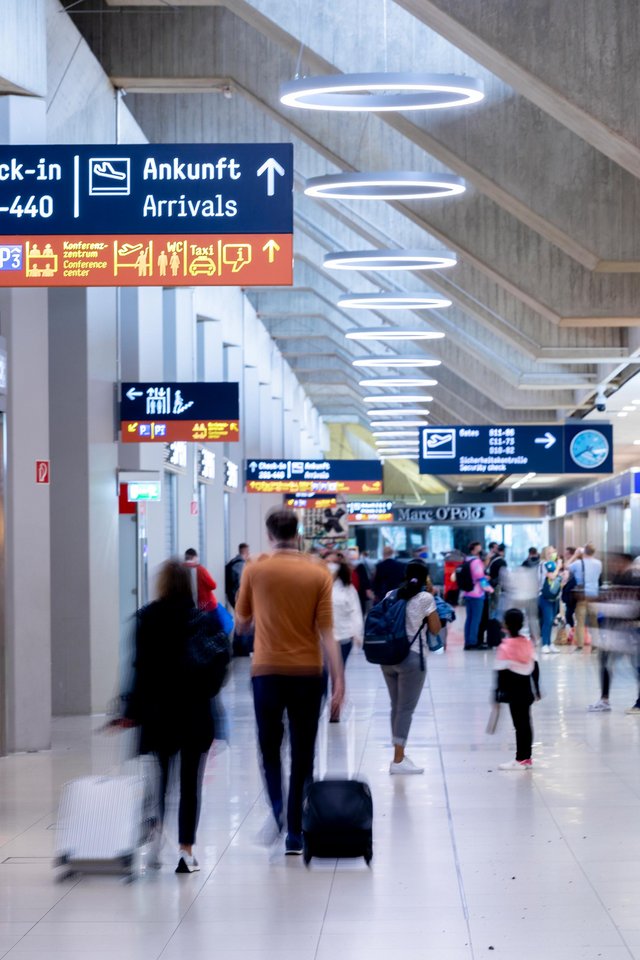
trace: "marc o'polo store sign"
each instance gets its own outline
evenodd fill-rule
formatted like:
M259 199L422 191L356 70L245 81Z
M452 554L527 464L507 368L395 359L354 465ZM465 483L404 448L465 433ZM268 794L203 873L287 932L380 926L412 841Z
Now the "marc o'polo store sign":
M292 284L293 178L293 149L291 144L214 144L66 146L0 146L0 287L101 286L288 285Z
M387 524L437 524L466 525L478 523L508 522L533 522L544 518L546 514L546 505L541 503L510 504L506 503L490 504L458 504L434 506L409 506L379 501L372 501L368 503L349 504L349 512L352 513L352 507L358 506L358 514L350 518L350 523Z
M121 384L120 411L121 441L128 443L172 443L177 441L216 442L234 442L239 440L239 387L237 383L160 382L148 383L128 383Z

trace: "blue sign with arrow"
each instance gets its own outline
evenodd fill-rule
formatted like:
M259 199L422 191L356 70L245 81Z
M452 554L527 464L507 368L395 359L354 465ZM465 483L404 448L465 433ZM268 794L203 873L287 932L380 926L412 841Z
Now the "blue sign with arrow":
M0 235L173 234L267 233L282 234L293 233L293 148L291 144L254 143L250 144L159 144L70 146L46 145L30 146L8 145L0 146Z
M613 442L611 425L581 421L557 425L532 426L528 425L508 426L468 426L424 427L421 432L419 471L424 474L516 474L537 473L542 474L611 473L613 469Z

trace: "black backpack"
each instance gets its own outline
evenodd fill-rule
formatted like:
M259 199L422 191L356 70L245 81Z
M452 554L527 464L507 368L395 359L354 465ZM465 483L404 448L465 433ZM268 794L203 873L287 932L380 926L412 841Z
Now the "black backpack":
M370 609L365 621L363 651L368 662L380 665L395 665L406 659L415 641L419 638L420 666L424 670L423 632L424 622L416 633L412 638L407 637L405 621L407 600L397 598L397 591L393 591Z
M472 558L467 558L456 570L456 583L459 589L465 592L471 592L474 588L474 583L471 568Z

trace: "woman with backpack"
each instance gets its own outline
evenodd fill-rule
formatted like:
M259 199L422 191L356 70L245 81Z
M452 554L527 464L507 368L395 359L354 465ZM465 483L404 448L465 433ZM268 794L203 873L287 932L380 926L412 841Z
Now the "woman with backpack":
M404 752L414 712L419 700L426 678L426 669L424 663L424 643L422 635L427 629L434 634L440 633L441 625L433 595L425 590L430 568L422 560L416 559L407 564L405 581L395 593L394 599L404 603L405 628L407 639L412 642L408 654L400 662L381 666L391 701L391 725L394 756L389 769L390 774L423 774L424 768L416 766Z

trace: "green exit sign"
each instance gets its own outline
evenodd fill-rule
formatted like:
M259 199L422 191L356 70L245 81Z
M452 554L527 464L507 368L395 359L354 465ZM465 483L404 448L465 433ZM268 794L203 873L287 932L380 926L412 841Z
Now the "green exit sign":
M152 501L157 502L161 500L161 481L148 481L146 482L129 482L127 485L127 491L128 501L133 503Z

